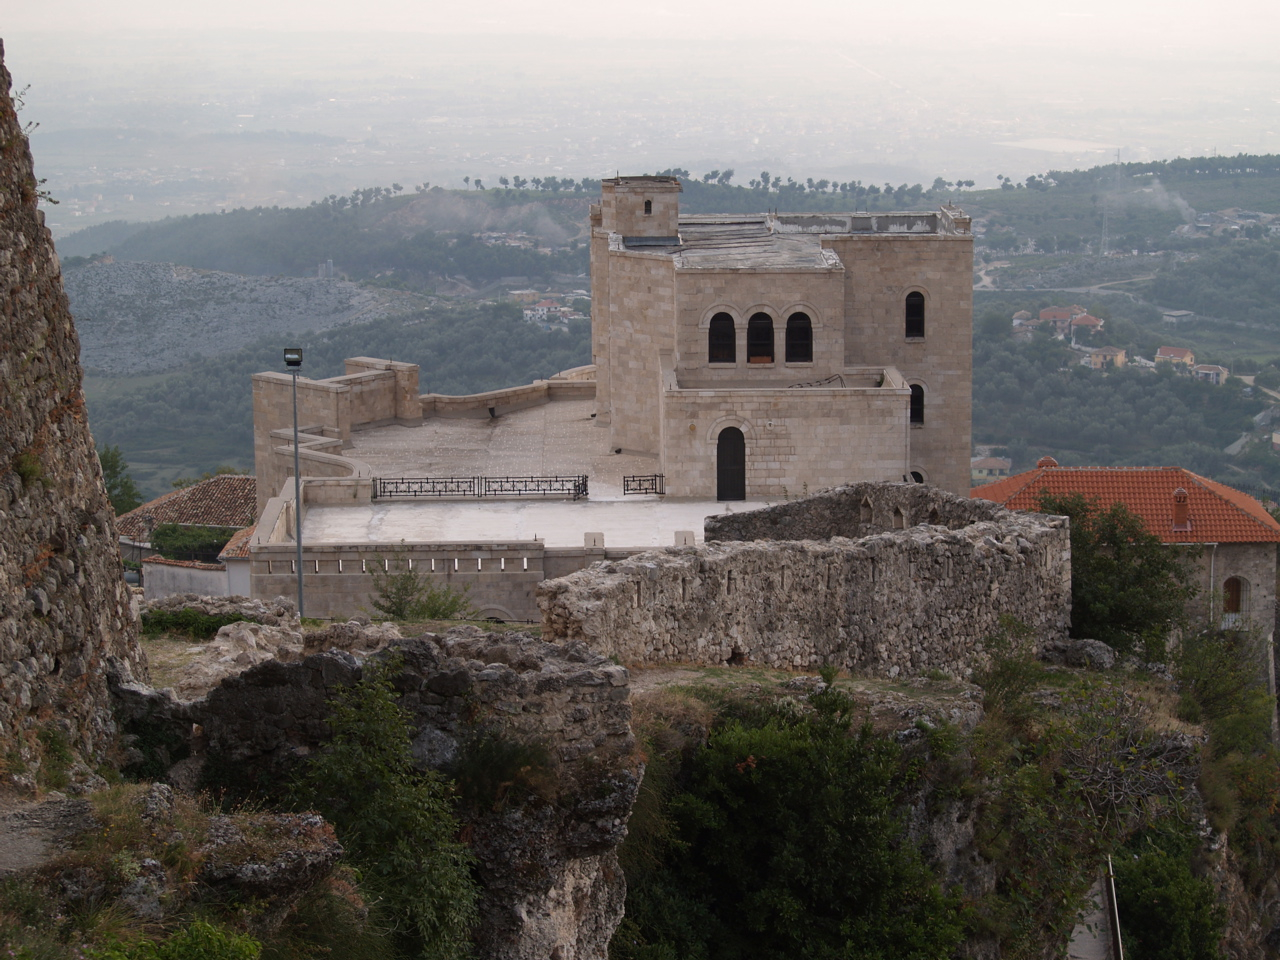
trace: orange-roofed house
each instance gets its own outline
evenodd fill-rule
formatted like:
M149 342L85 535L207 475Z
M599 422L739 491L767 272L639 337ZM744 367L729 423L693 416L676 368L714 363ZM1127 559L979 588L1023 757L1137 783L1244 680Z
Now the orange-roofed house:
M1195 356L1191 349L1166 346L1160 346L1154 359L1156 363L1166 362L1174 364L1180 364L1189 368L1195 366Z
M1118 502L1143 519L1149 531L1167 544L1193 549L1200 593L1193 615L1210 618L1220 627L1254 626L1267 642L1269 650L1274 631L1277 546L1280 542L1280 525L1254 497L1178 467L1060 467L1052 457L1044 457L1035 468L974 489L971 494L1017 510L1036 511L1042 492L1057 497L1078 493L1099 503L1104 509Z
M1091 335L1101 330L1104 325L1104 321L1086 313L1071 318L1069 322L1072 333L1082 333Z

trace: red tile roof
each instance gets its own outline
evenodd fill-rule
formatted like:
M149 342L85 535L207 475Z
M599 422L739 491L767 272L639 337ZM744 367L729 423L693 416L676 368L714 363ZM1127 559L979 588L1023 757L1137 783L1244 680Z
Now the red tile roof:
M1160 346L1156 354L1156 359L1169 359L1185 361L1194 356L1190 349L1164 346Z
M1039 320L1044 321L1069 320L1073 317L1072 308L1058 307L1051 307L1040 310L1039 314Z
M212 564L195 561L173 560L157 555L142 558L142 564L159 564L193 569L215 571L225 571L226 567L221 563Z
M149 537L147 518L151 519L155 525L170 523L221 526L241 528L254 524L256 517L256 481L254 476L234 475L220 475L187 487L170 492L118 517L116 523L119 534L135 541L146 542Z
M228 541L219 555L218 560L235 559L246 559L250 557L249 545L250 540L256 529L256 525L240 530Z
M1144 520L1148 529L1166 543L1280 542L1280 526L1255 498L1178 467L1060 467L1050 458L1044 458L1036 468L974 489L970 496L990 500L1016 510L1035 510L1042 490L1055 497L1075 493L1097 500L1105 508L1119 501ZM1188 493L1190 531L1173 530L1174 491L1181 488Z
M1084 314L1072 318L1071 322L1073 326L1100 327L1104 322L1098 318L1088 314Z

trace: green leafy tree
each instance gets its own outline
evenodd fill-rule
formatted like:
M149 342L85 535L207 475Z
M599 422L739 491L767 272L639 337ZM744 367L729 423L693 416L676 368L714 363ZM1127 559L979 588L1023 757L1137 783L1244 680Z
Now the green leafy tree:
M905 841L898 801L909 779L897 745L870 732L850 734L852 700L832 691L809 698L817 713L809 718L774 716L758 726L735 721L714 732L708 745L696 756L686 789L672 798L667 810L678 834L662 854L664 868L649 873L627 901L632 922L610 948L613 957L787 960L795 957L902 958L908 960L950 957L963 937L956 904L947 898L913 846Z
M1183 548L1169 547L1147 529L1143 520L1119 502L1105 509L1097 501L1078 494L1055 497L1043 491L1037 504L1042 512L1069 517L1072 558L1072 637L1100 640L1123 652L1161 649L1169 630L1184 622L1186 605L1195 593Z
M119 516L132 510L142 503L141 495L128 470L128 465L118 446L105 446L98 451L98 455L108 495L115 513Z
M1138 854L1118 857L1115 868L1118 905L1125 941L1125 954L1136 960L1222 960L1220 942L1226 922L1226 907L1219 901L1211 882L1192 873L1188 857L1173 855L1160 849L1149 849Z
M328 722L333 738L304 769L294 787L295 802L318 810L331 822L362 876L362 883L381 906L404 955L433 960L451 960L469 955L469 931L476 918L477 887L470 874L473 859L467 847L456 839L460 827L452 811L449 784L440 774L415 770L408 713L400 705L391 681L398 668L396 661L367 664L361 681L341 691L330 703Z

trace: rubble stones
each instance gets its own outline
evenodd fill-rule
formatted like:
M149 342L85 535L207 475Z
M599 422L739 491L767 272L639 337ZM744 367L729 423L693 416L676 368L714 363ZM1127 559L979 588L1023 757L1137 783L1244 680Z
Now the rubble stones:
M78 341L63 288L52 239L37 208L37 183L28 146L9 94L10 76L0 65L0 412L0 660L0 751L33 772L39 761L37 727L55 726L73 749L86 758L99 757L116 730L102 667L108 656L129 659L137 675L146 676L145 660L138 645L114 529L114 514L106 495L84 405Z
M1097 670L1108 670L1114 667L1116 662L1116 651L1104 642L1088 639L1069 639L1046 642L1039 652L1040 659L1050 663L1080 668L1087 668Z

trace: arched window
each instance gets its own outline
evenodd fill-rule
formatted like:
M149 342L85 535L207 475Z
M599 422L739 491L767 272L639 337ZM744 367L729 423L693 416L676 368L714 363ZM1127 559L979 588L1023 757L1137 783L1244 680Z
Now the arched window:
M773 319L766 313L756 313L749 319L747 330L747 357L748 363L772 363L774 359L774 342Z
M910 392L909 420L911 424L923 424L925 420L924 388L917 384L911 384Z
M918 471L910 471L909 475L911 482L919 484L924 483L924 477L922 473Z
M906 519L906 515L900 507L895 507L892 516L892 529L905 529L907 525Z
M813 348L812 325L810 317L806 313L798 312L793 314L788 318L785 335L785 358L787 363L807 363L813 361Z
M1242 578L1233 576L1223 582L1222 612L1223 610L1222 627L1226 628L1239 626L1243 620L1247 619L1249 612L1249 582Z
M726 313L717 313L710 321L708 336L708 362L713 363L736 363L735 325L732 317Z
M645 199L644 204L644 215L652 215L652 200Z
M905 303L905 337L910 338L923 338L925 334L925 299L923 294L917 291L906 294Z

